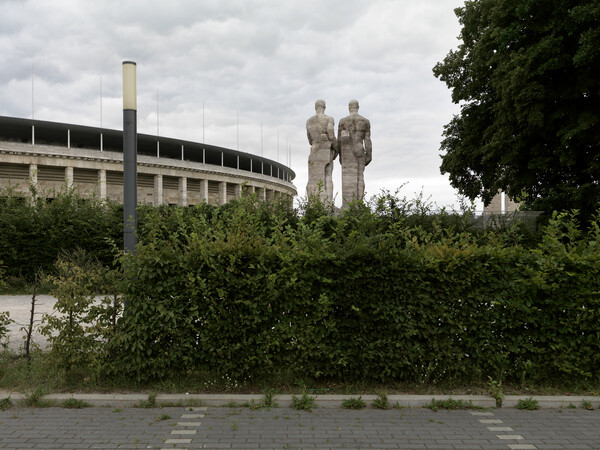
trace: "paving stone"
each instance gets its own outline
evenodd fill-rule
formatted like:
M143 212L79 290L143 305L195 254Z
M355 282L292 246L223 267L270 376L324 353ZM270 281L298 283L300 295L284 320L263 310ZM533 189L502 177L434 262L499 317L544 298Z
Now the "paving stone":
M245 408L206 408L202 422L188 422L182 417L189 412L189 408L173 407L158 409L141 409L125 408L117 414L109 408L88 408L84 410L66 410L61 408L31 409L17 407L0 413L0 448L43 448L47 450L57 448L186 448L190 449L205 448L282 448L287 445L291 448L459 448L463 449L556 448L600 448L599 411L572 410L559 412L554 410L529 411L509 410L494 410L494 418L485 419L471 411L433 411L422 409L349 411L340 409L317 409L310 413L290 409L252 410ZM166 412L173 420L155 420ZM171 434L182 431L196 433L187 435ZM513 440L514 436L522 436L521 440ZM528 447L510 447L516 445Z

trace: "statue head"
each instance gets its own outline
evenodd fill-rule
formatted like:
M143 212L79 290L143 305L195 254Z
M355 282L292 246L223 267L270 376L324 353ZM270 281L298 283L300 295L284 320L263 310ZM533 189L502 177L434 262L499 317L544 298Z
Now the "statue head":
M359 108L359 104L357 100L351 100L349 103L349 110L351 113L354 112L358 112Z
M326 108L326 104L324 100L320 99L315 102L315 109L317 112L320 108L321 109L324 111Z

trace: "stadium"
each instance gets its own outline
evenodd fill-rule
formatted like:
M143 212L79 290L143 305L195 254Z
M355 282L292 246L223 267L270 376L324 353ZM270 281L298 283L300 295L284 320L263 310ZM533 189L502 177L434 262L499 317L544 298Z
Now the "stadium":
M51 200L55 192L66 185L88 194L123 203L123 131L69 124L0 116L0 188L11 187L17 193L27 194L33 184L38 195ZM290 168L275 161L248 153L206 144L144 134L137 134L137 200L141 204L193 206L205 202L216 205L223 204L244 194L256 194L258 198L267 201L284 196L292 197L298 194L292 182L296 175Z

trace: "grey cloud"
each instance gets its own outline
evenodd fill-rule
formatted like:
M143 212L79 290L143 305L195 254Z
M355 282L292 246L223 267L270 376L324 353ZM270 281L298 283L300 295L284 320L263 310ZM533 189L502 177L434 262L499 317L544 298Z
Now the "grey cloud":
M314 100L325 98L328 112L337 121L348 114L347 101L356 97L361 103L361 113L373 122L374 161L366 170L367 192L374 193L384 186L394 189L410 176L449 202L455 198L446 178L439 175L439 143L443 125L449 121L454 110L447 88L432 76L431 69L453 46L459 29L453 10L462 0L422 0L418 2L351 0L224 1L218 0L165 2L136 0L91 2L39 1L4 3L0 25L0 99L0 115L31 116L31 63L36 65L36 117L96 125L99 121L99 77L103 80L103 120L105 127L121 128L121 62L127 58L138 62L138 101L141 132L156 132L156 89L159 93L161 134L200 141L202 134L202 101L205 101L205 134L209 143L236 146L236 110L240 118L240 147L257 154L260 150L260 124L262 120L265 156L276 157L276 136L279 129L281 161L285 161L283 146L289 142L293 150L293 167L298 175L295 184L302 195L306 184L306 159L308 148L304 127L306 119L314 113Z

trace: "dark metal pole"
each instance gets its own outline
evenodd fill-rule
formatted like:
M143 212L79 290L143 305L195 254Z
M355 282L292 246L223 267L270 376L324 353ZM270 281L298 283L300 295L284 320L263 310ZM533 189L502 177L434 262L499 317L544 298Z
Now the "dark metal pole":
M125 61L123 64L123 185L124 193L123 197L124 211L124 249L126 253L134 252L137 241L136 235L137 225L137 108L136 79L136 63L131 61Z

